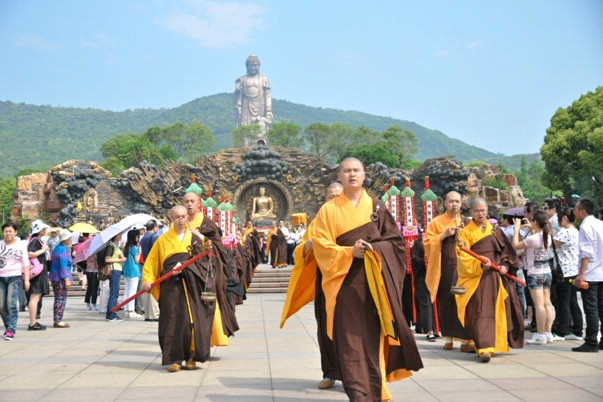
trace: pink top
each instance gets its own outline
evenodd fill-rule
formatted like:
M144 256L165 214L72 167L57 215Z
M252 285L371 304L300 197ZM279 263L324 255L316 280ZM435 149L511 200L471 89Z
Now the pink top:
M23 267L30 265L26 245L22 242L17 240L10 246L6 244L4 240L0 240L0 277L4 277L21 276Z
M548 250L544 248L543 237L542 232L527 236L524 240L524 244L526 245L526 258L528 275L537 275L546 274L551 272L548 262ZM548 240L547 246L551 247L551 239Z

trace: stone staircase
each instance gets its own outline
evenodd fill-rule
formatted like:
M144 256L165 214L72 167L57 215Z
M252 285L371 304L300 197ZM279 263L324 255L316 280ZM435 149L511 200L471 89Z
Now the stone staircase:
M273 268L267 264L261 264L256 271L249 289L247 293L286 293L291 273L292 266L288 266L284 268ZM73 282L71 288L68 292L68 296L85 296L86 289L80 283L80 277L85 276L83 273L73 272ZM123 296L125 285L122 277L119 296ZM50 286L50 296L53 296L52 286Z
M273 268L267 264L261 264L256 271L247 293L286 293L291 274L292 266L288 266L283 268Z

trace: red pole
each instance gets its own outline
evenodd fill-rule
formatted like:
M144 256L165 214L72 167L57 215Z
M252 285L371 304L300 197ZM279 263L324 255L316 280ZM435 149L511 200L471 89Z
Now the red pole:
M151 288L155 287L166 280L175 275L187 267L201 258L208 255L213 256L210 251L205 251L193 257L164 275L159 278L151 283ZM133 300L140 296L146 292L146 290L142 289L140 291L118 304L111 309L111 312L115 312L128 303Z
M489 262L487 258L480 255L470 250L465 247L459 247L461 251L462 251L470 255L485 264ZM510 279L521 285L525 287L527 285L523 281L507 272L507 273L503 274ZM490 262L492 268L500 272L502 268L492 262Z

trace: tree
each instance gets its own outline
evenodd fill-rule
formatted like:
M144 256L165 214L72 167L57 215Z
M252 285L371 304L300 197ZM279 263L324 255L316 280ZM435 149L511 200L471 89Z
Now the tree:
M543 175L543 183L551 188L562 190L566 196L575 193L590 197L597 198L599 203L603 203L603 188L597 181L603 181L603 126L603 87L599 87L594 91L582 96L565 109L559 108L551 119L551 126L547 128L541 152L542 158L545 163L545 171Z
M304 137L306 141L309 145L311 152L321 155L326 151L327 145L331 134L331 130L329 126L325 124L321 123L313 123L304 128Z
M413 156L417 151L418 140L410 130L404 129L396 125L392 125L381 133L382 140L377 143L382 145L389 151L398 156L398 164L395 166L387 166L398 168L409 168L409 163L413 161Z
M160 151L144 136L136 134L119 134L104 142L101 146L101 152L107 159L106 163L107 169L111 171L115 174L117 170L132 167L145 160L150 163L160 165L162 164Z
M250 125L246 126L243 126L236 128L232 131L232 138L233 146L238 147L251 145L255 144L261 133L261 127L258 125Z
M188 124L177 122L162 128L158 127L149 128L143 135L151 144L160 149L166 146L170 146L179 159L186 162L192 162L201 154L210 152L215 147L215 139L210 129L197 121L193 121Z
M542 184L542 178L545 171L543 164L539 161L534 161L528 166L524 156L522 157L519 170L515 172L515 177L516 175L518 185L521 187L524 197L532 201L542 204L546 198L551 196L554 192L549 188Z
M270 145L287 147L292 148L300 148L303 143L303 139L300 135L301 127L295 123L287 122L278 122L272 124L271 129L266 134L266 136Z
M356 145L355 138L355 130L353 126L347 123L337 122L330 125L330 135L327 140L326 149L326 157L332 161L340 161L347 153L353 145Z
M346 155L359 159L366 166L367 166L373 163L380 162L389 167L396 166L399 162L398 156L393 153L383 145L368 145L364 146L352 147Z

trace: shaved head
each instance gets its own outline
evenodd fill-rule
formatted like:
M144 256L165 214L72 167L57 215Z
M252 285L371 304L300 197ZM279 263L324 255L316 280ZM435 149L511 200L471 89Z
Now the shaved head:
M339 167L339 172L341 172L343 168L344 164L346 164L349 162L356 162L360 164L364 171L364 167L362 162L358 159L354 157L346 157L340 162Z
M327 202L339 196L343 191L343 186L341 183L337 182L332 182L326 189L325 201Z
M451 191L447 193L445 197L445 200L449 200L452 196L452 198L456 198L461 199L461 194L455 191Z
M472 199L470 203L470 208L472 209L477 206L480 205L486 205L487 207L487 203L485 199L480 197L476 197Z

